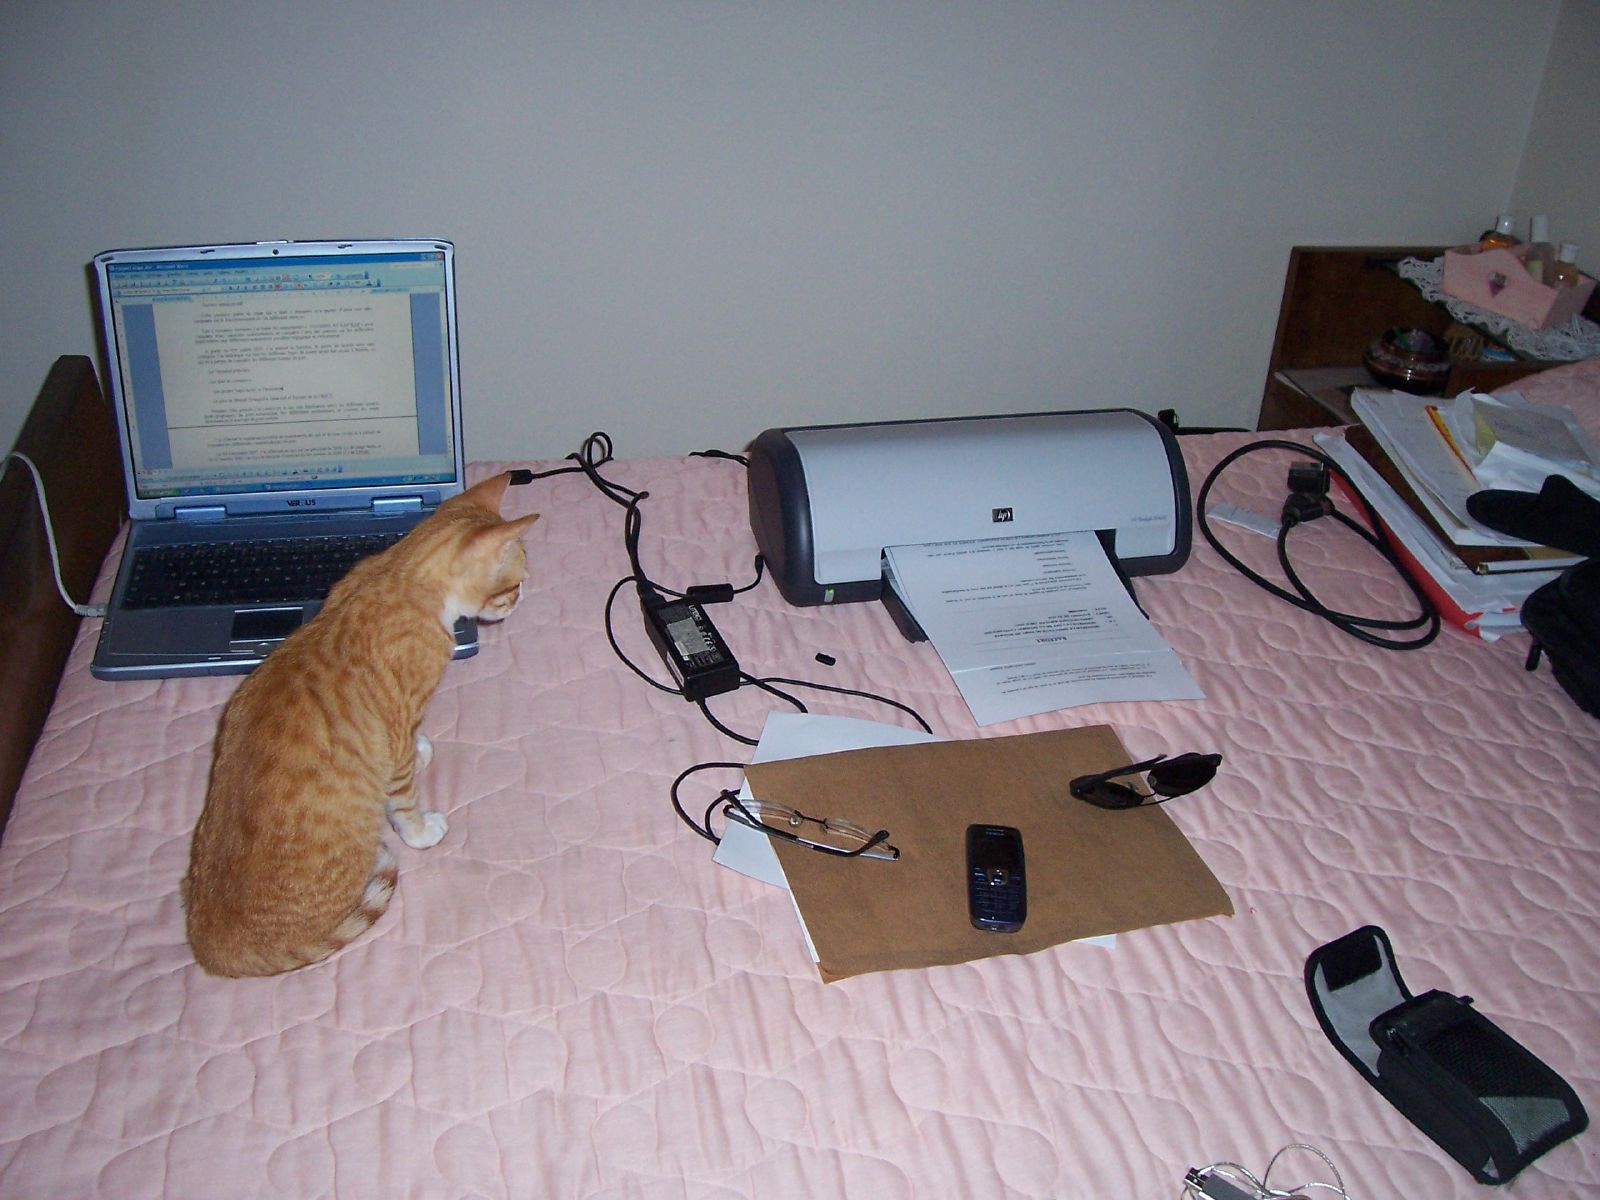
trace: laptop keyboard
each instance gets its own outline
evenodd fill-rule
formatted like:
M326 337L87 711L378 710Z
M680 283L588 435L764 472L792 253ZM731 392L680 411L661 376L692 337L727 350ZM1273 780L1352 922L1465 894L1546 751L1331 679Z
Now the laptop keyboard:
M169 545L143 548L135 552L124 597L124 608L135 609L320 600L357 561L392 546L404 534L396 532L379 534L339 535Z

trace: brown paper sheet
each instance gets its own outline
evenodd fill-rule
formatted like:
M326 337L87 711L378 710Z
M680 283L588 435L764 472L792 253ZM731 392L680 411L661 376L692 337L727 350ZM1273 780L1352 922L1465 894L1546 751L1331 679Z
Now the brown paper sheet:
M1068 783L1076 775L1113 769L1131 761L1109 725L1015 736L859 750L748 766L746 779L757 799L889 831L902 856L898 862L840 858L774 839L774 844L819 958L819 970L827 982L874 971L952 964L1007 953L1031 953L1066 941L1234 912L1227 893L1161 806L1109 812L1069 796ZM1029 912L1022 930L1009 934L979 931L969 923L965 879L965 831L972 822L1013 825L1023 834ZM1177 803L1205 803L1204 790Z

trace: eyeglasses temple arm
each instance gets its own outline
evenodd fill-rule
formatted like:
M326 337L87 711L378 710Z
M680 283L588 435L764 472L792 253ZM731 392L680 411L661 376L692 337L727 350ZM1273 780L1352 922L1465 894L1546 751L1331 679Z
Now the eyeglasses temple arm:
M1148 770L1167 758L1165 753L1144 761L1094 775L1076 778L1073 783L1091 786L1095 783L1103 782L1123 776L1140 773Z
M885 829L880 829L871 838L855 849L848 851L832 851L842 857L859 857L874 848L887 842L889 831ZM898 860L898 851L894 851L894 858ZM885 846L886 850L894 850L894 848Z

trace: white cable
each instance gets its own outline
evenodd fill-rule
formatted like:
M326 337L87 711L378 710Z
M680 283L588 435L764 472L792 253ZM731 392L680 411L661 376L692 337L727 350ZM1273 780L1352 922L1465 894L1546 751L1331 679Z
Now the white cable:
M1281 1191L1273 1190L1272 1195L1299 1196L1314 1189L1326 1190L1334 1193L1344 1200L1350 1200L1343 1178L1330 1157L1314 1146L1304 1143L1294 1143L1280 1149L1270 1160L1262 1176L1262 1181L1265 1188L1274 1167L1282 1156L1292 1150L1301 1150L1311 1153L1321 1160L1333 1174L1334 1183L1317 1180L1310 1181Z
M1344 1200L1352 1200L1341 1175L1331 1158L1315 1147L1304 1143L1294 1143L1282 1148L1274 1154L1259 1179L1239 1163L1223 1161L1190 1171L1185 1179L1183 1194L1186 1200L1304 1200L1313 1189L1330 1192ZM1278 1160L1291 1150L1307 1151L1320 1159L1332 1173L1335 1182L1312 1180L1286 1189L1274 1188L1267 1183Z
M45 530L51 563L57 588L64 602L76 615L88 617L103 617L107 611L104 605L86 605L75 602L68 594L62 579L56 540L41 473L36 465L26 454L19 451L11 451L6 458L4 466L14 459L24 464L32 475Z

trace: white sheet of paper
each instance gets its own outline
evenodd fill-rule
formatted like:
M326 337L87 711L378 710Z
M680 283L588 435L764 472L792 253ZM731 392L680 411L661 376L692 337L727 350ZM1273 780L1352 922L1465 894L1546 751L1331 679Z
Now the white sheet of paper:
M776 761L861 748L901 745L944 740L919 730L856 719L812 714L775 712L768 715L752 761ZM770 838L737 822L728 822L713 860L767 884L790 889ZM820 961L797 903L795 909L813 962ZM1114 946L1116 934L1079 939L1086 944ZM747 783L740 787L741 798L749 799L752 795ZM848 812L827 814L848 818Z
M885 552L896 588L952 674L975 720L982 726L1092 702L1204 698L1175 653L1134 604L1093 531L992 540L972 540L886 548Z

